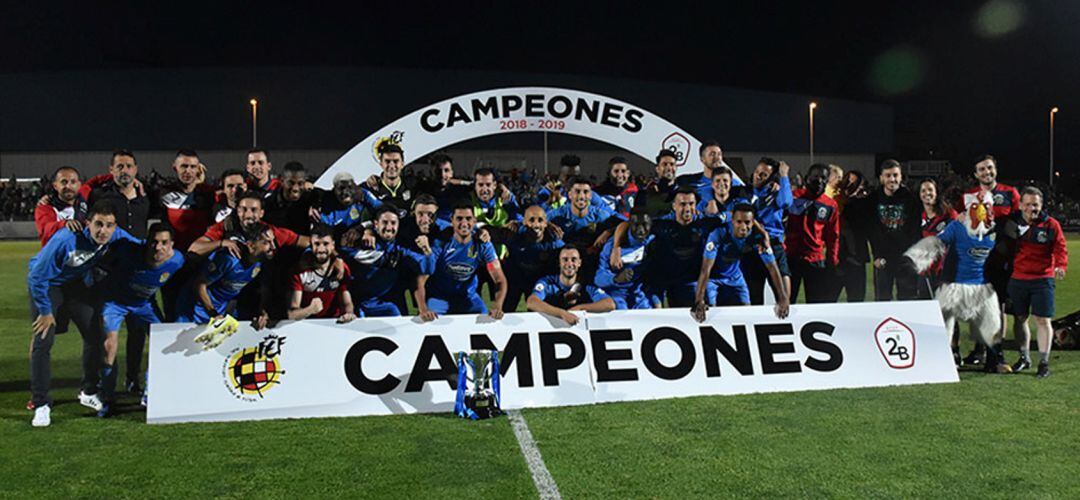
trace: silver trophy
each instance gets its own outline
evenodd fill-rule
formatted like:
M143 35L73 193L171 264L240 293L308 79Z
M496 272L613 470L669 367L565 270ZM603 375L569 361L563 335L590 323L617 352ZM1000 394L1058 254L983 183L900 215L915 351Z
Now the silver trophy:
M475 419L484 419L502 414L500 407L499 386L493 382L493 377L499 377L497 358L497 352L489 350L477 350L466 354L469 367L460 367L466 371L462 375L464 383L459 388L459 401L463 407L454 411L460 415Z

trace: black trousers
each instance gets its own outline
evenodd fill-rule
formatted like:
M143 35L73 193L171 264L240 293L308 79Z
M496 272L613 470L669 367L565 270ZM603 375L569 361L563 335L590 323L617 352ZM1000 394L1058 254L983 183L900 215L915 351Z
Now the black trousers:
M902 266L902 257L895 257L886 259L886 265L881 269L875 269L874 279L875 293L875 301L893 301L893 285L896 289L896 299L901 300L912 300L917 298L917 275L910 269Z
M810 263L798 258L794 258L789 261L791 270L791 303L796 302L801 286L805 283L805 303L827 303L833 301L833 292L836 288L835 281L835 269L826 266L824 262Z
M93 294L80 282L74 282L59 286L49 287L49 297L52 305L54 317L64 315L74 323L81 334L83 342L81 390L88 394L94 394L98 391L100 369L103 353L101 323L98 304ZM56 327L51 327L44 336L34 334L31 348L30 363L30 381L32 401L35 406L50 405L52 401L49 393L51 384L51 349L55 341ZM31 299L30 304L31 321L36 320L39 312Z
M145 350L150 328L150 324L140 319L129 317L125 321L127 328L127 337L125 347L125 357L126 367L125 376L128 383L134 382L138 383L140 379L142 357Z
M838 286L834 292L833 301L838 300L839 296L842 291L846 291L846 298L847 302L863 302L866 298L867 283L866 276L866 263L858 264L847 262L841 262L838 268L837 282Z

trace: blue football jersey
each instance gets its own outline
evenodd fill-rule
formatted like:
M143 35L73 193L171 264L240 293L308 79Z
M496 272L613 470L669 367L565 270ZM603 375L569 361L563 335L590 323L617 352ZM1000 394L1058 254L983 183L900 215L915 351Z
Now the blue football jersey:
M431 293L438 296L447 297L458 294L475 294L477 287L477 273L481 267L497 260L495 250L491 242L483 243L474 238L466 243L461 243L452 237L447 240L436 240L432 246L433 259L428 269L430 276L428 283L428 288Z

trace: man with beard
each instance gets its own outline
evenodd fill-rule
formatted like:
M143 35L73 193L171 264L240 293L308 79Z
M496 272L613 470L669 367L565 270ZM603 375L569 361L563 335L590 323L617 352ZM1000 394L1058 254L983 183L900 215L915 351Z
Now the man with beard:
M378 155L382 172L381 176L371 176L362 188L369 193L377 200L383 203L389 203L400 209L399 216L403 218L415 195L415 187L402 176L405 165L403 149L398 145L393 143L381 146L378 151Z
M625 217L629 217L630 211L634 208L638 190L637 185L630 180L631 174L626 158L619 156L609 159L609 169L607 178L604 183L597 187L596 193L600 195L609 208Z
M244 172L236 169L230 169L223 172L220 178L222 194L215 203L212 212L214 215L214 223L220 223L233 214L236 209L237 203L247 190L247 182L245 178Z
M449 221L451 209L459 200L467 198L470 194L468 182L454 178L454 171L453 160L447 155L440 154L432 157L431 164L434 170L434 175L432 180L418 187L419 190L433 197L439 209L437 216L440 220Z
M418 253L423 253L421 246L429 248L436 238L445 239L450 237L451 225L448 220L439 219L437 214L443 211L441 207L432 195L425 193L417 196L413 204L412 213L408 216L400 220L397 236L397 241L406 248ZM375 234L371 234L372 239Z
M188 283L177 304L177 322L204 324L221 321L228 312L229 303L260 273L264 261L271 259L277 246L274 228L264 223L258 222L243 226L229 237L231 245L218 247L202 264L194 280ZM264 311L260 311L253 318L252 325L257 331L267 325L270 316ZM243 198L240 207L247 200L253 198Z
M266 200L266 206L264 220L270 224L289 229L299 234L305 235L310 233L313 221L320 220L320 215L315 207L318 203L319 193L308 188L306 168L300 163L296 161L285 163L279 189L275 190Z
M547 213L548 220L563 231L563 239L566 245L584 249L582 279L590 283L597 268L598 255L603 246L610 237L614 229L620 222L625 221L624 217L602 204L593 203L593 192L589 183L583 178L578 177L570 182L569 203Z
M690 173L678 176L675 181L678 186L688 185L694 188L700 200L707 200L713 197L712 184L715 171L721 167L730 168L723 162L723 153L718 141L710 139L702 142L699 148L699 157L702 164L702 174ZM739 186L743 184L739 179L733 177L733 186Z
M887 159L878 168L880 187L871 193L864 199L851 202L848 208L864 218L862 225L866 230L873 255L875 301L892 301L894 283L898 300L913 300L917 298L917 276L901 265L901 254L921 238L921 202L902 183L902 168L899 162L893 159Z
M340 238L345 232L361 223L363 215L366 211L370 213L384 204L369 191L357 187L351 174L344 172L340 172L333 177L333 185L332 196L323 196L319 208L321 222L330 226L334 229L336 240Z
M749 203L742 185L733 186L734 174L730 168L722 165L712 170L712 182L711 197L699 200L697 207L697 212L706 217L717 217L724 222L729 220L732 208L736 203Z
M402 293L421 273L427 262L431 249L426 237L415 243L420 250L414 251L398 243L399 223L398 210L391 205L384 205L376 211L373 224L374 245L370 248L353 249L343 248L342 252L351 263L355 278L351 290L356 305L364 317L401 316L407 309ZM430 216L434 216L434 206L431 206Z
M300 320L310 318L337 318L337 323L347 323L357 318L348 286L352 279L348 266L344 267L344 275L340 278L332 277L332 264L336 256L333 235L330 227L321 224L314 227L311 232L311 251L305 254L300 263L300 270L290 278L291 299L288 314L289 320Z
M560 318L570 325L577 325L579 318L570 311L585 311L595 313L607 312L615 309L615 302L600 288L580 282L578 278L578 272L582 264L579 251L573 247L564 247L559 252L559 274L546 276L537 281L526 303L529 311L537 312Z
M640 206L644 206L647 212L652 218L667 213L670 209L671 198L676 186L677 157L673 151L666 149L662 149L656 158L656 175L642 191L640 191L636 201Z
M110 416L110 405L114 402L117 374L115 363L118 347L118 338L121 322L127 320L129 338L136 334L144 338L149 332L150 325L161 322L154 303L154 297L160 287L175 277L184 264L183 254L174 250L174 230L164 223L159 222L152 225L148 231L149 239L142 244L124 240L116 242L110 250L103 264L108 273L103 285L105 300L101 313L104 330L104 363L101 369L100 398L104 406L97 414L101 417ZM141 360L143 353L129 348L126 354L126 377L129 383L136 383L141 377Z
M117 227L112 205L103 202L91 206L88 212L86 227L78 231L63 228L56 232L44 247L30 260L27 278L33 332L30 359L31 406L36 411L31 424L36 427L48 426L51 422L51 400L49 393L51 382L51 349L56 336L57 315L65 315L75 323L83 339L81 391L78 398L80 403L99 412L103 407L97 394L101 359L101 326L94 321L99 303L84 281L88 273L111 245L121 239L135 240L127 232Z
M731 220L713 230L709 235L705 243L701 266L695 289L694 306L690 314L699 322L704 322L708 306L750 305L749 291L739 264L747 257L759 258L770 274L777 300L774 310L779 319L787 317L790 302L785 290L774 284L779 283L779 271L764 231L756 228L752 206L742 202L734 207Z
M272 165L269 158L268 151L260 149L252 149L247 154L246 170L248 175L248 183L251 189L256 189L268 196L274 191L280 188L280 182L276 179L271 179Z
M46 244L52 235L62 228L67 228L73 232L79 232L82 228L82 222L85 218L87 205L78 193L81 186L80 174L74 167L62 166L55 171L52 178L53 193L45 196L35 208L34 215L36 229L42 246Z
M581 159L575 155L563 155L560 160L560 167L558 179L540 188L537 194L538 203L548 212L567 204L570 200L569 191L572 187L570 183L581 175ZM594 191L591 196L591 202L598 205L603 204L603 199Z
M429 260L429 268L419 277L414 295L419 309L419 315L423 321L431 321L441 314L486 314L497 320L503 317L502 307L506 296L507 284L493 246L490 242L482 242L474 235L476 221L472 206L467 203L457 204L452 212L453 237L447 241L435 241L432 246L432 256ZM486 266L496 288L495 297L490 312L479 294L477 275L481 266ZM430 290L426 285L430 280Z
M756 218L768 233L776 262L782 278L782 283L772 283L774 289L782 285L787 296L791 297L790 271L784 245L785 228L783 222L784 215L793 202L792 190L788 175L790 169L787 164L768 157L761 157L752 175L752 185L749 194ZM764 287L769 275L759 259L754 256L747 256L743 262L743 266L752 304L759 305L764 303Z
M305 249L311 242L307 236L299 235L288 229L262 223L264 212L263 206L264 200L260 195L252 192L245 192L238 201L236 211L224 220L209 227L206 232L193 243L188 251L198 255L203 256L219 249L224 249L238 259L241 255L241 245L234 239L225 237L227 233L236 232L244 232L257 227L264 226L274 233L274 240L275 246L293 246Z
M1020 211L1020 196L1017 190L1013 187L997 182L996 159L990 155L983 155L977 159L974 169L974 175L979 185L970 189L964 194L977 194L985 191L993 201L992 211L1000 231L1011 230L1016 222L1010 220L1010 216ZM1008 284L1012 271L1014 238L1004 238L998 251L993 252L987 262L987 278L994 288L1001 307L1001 317L1000 330L996 339L999 343L1004 337L1007 326L1007 313L1011 312ZM976 344L975 349L962 360L964 364L978 365L984 362L986 348L981 344Z
M786 237L787 253L790 258L791 274L791 299L797 299L800 287L805 282L806 292L805 303L824 303L833 301L835 269L839 261L839 209L835 201L825 193L830 168L824 164L814 164L808 169L804 188L800 188L793 193L794 199L788 215Z
M535 284L537 280L555 270L557 259L557 253L564 245L562 238L562 230L548 222L546 212L538 205L534 205L525 210L524 220L501 229L489 228L493 243L502 245L508 249L505 271L508 282L507 298L504 303L504 312L514 312L522 298L528 294L531 284Z
M653 220L643 207L637 207L630 215L628 230L621 236L613 236L604 246L599 258L599 267L594 281L596 285L606 290L619 310L653 308L654 304L643 280L645 275L646 249L655 237L650 234Z
M696 212L696 192L692 186L680 186L676 192L671 205L672 212L657 219L652 224L651 233L655 238L646 252L648 259L646 283L655 288L658 296L666 296L669 307L690 307L694 306L695 288L701 267L702 251L706 238L720 223L718 218L705 218ZM625 234L626 224L621 224L619 230L619 237Z
M477 223L483 226L504 227L510 222L521 219L520 211L515 197L505 185L497 181L494 170L488 168L481 168L476 171L474 175L473 191L470 198L477 219Z
M99 200L111 205L116 215L117 226L137 238L142 239L146 237L147 224L150 210L150 202L137 178L138 168L134 154L126 150L118 149L113 151L108 177L101 176L81 186L80 193L92 207Z

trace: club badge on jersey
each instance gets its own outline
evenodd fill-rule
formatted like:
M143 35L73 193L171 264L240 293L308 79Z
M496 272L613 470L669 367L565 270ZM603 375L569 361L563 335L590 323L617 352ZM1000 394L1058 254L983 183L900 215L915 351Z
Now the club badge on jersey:
M499 359L498 350L477 350L467 354L463 351L458 354L458 380L454 411L457 416L474 420L491 418L502 414Z

